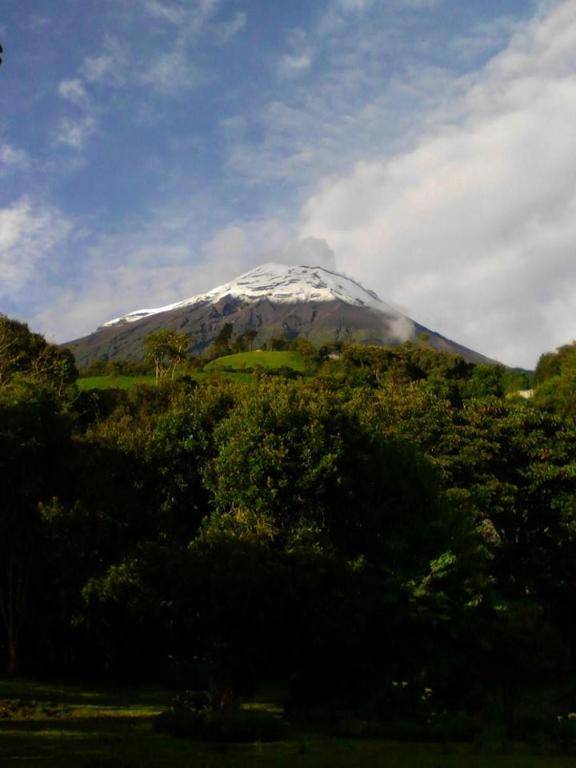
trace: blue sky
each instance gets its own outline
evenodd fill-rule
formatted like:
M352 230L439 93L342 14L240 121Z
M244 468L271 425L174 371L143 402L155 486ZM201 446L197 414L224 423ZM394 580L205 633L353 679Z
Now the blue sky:
M573 277L576 158L570 126L576 107L576 9L574 1L488 0L62 0L4 0L0 7L0 39L6 51L0 73L0 311L18 316L58 341L80 336L110 318L143 306L162 305L206 290L264 261L321 262L357 277L419 321L505 362L532 365L539 353L576 335L576 309L568 287Z

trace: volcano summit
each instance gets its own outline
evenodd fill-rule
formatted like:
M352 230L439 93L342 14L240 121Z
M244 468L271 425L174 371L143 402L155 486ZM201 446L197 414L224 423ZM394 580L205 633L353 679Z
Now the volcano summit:
M425 332L429 345L437 349L459 354L471 362L490 362L487 358L422 326L381 300L375 293L349 277L317 266L289 266L277 263L267 263L205 293L162 307L136 310L108 321L91 334L68 344L80 365L87 365L98 359L142 359L144 352L144 340L148 334L160 328L178 329L190 335L190 350L199 354L212 343L225 323L232 323L236 334L251 330L257 331L256 348L272 337L282 336L290 340L302 336L317 344L341 341L380 345L395 344L414 339Z

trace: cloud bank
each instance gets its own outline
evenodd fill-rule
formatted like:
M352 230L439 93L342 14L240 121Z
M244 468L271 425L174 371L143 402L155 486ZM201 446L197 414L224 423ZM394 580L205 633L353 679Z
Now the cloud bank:
M63 215L53 208L36 203L25 197L10 206L0 209L0 273L2 277L0 284L0 297L12 296L24 287L31 278L36 268L49 257L52 250L68 236L70 225Z
M513 35L507 47L481 71L461 83L463 94L456 103L444 104L443 120L430 121L411 150L388 157L370 157L356 164L350 172L324 180L301 208L301 235L324 239L335 252L339 268L350 271L387 298L410 309L415 319L509 364L533 365L538 353L576 337L576 51L576 3L570 0L543 12Z

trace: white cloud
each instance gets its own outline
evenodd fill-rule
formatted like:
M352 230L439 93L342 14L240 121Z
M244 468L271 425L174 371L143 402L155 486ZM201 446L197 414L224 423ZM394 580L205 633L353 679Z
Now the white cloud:
M323 267L329 270L334 270L336 266L334 253L325 240L313 237L300 238L292 241L279 252L275 259L281 263L298 266L302 265Z
M191 88L199 84L203 80L200 72L190 61L185 51L178 49L154 58L150 64L141 74L139 78L140 82L151 87L157 91L166 93L177 92Z
M121 86L125 84L126 72L130 65L130 61L127 49L117 38L108 37L101 52L97 55L85 57L79 71L79 76L89 83L103 84L109 86Z
M161 2L161 0L145 0L144 5L145 12L152 16L166 22L177 24L181 22L185 14L184 9L173 3Z
M221 0L196 0L192 2L173 0L142 0L144 12L158 20L177 28L180 42L185 39L192 43L201 34L210 34L217 40L224 43L231 39L244 28L247 18L244 12L238 11L228 17L221 20L214 20L222 4Z
M522 22L514 16L500 16L477 23L465 33L454 37L450 40L447 46L450 53L457 56L459 60L465 63L472 62L480 56L495 54L507 45L508 40L515 31L521 27Z
M65 240L71 228L70 222L55 208L32 202L27 196L7 207L0 209L0 273L2 277L0 284L0 296L11 297L26 286L34 278L41 263L47 259L54 248Z
M376 0L337 0L336 5L337 8L345 12L356 12L363 11L372 5Z
M336 8L346 12L362 12L371 7L379 4L379 0L335 0ZM384 0L387 2L400 8L417 9L425 9L435 7L443 2L443 0ZM381 5L383 0L380 0Z
M16 148L6 143L0 145L0 176L10 171L27 169L30 165L30 159L28 155L24 150Z
M82 150L87 140L93 135L96 130L96 119L88 114L78 118L65 117L60 122L57 129L56 139L58 143L65 145L75 150Z
M410 308L415 318L467 344L510 363L532 365L538 353L576 336L576 261L574 257L576 225L576 3L567 0L518 30L504 51L496 57L469 83L467 91L457 105L447 105L454 118L447 125L426 124L414 148L391 156L368 155L350 171L324 181L302 208L302 234L325 239L335 251L339 267L350 270L385 297Z
M414 9L422 9L433 8L441 4L445 0L400 0L400 4L406 7Z
M53 289L33 319L33 324L58 341L66 341L92 332L101 323L127 312L147 306L161 306L208 290L235 277L261 263L272 260L282 261L282 255L295 258L295 248L287 250L296 236L294 229L278 219L264 219L233 224L217 230L202 242L197 236L199 212L188 203L172 209L168 206L158 211L145 222L135 222L123 233L101 237L88 247L82 248L82 262L77 264L77 286L72 290L67 286ZM326 252L321 246L316 248L318 256ZM303 245L311 253L315 245Z
M34 325L40 327L52 339L67 341L90 333L107 320L137 309L165 305L212 289L263 263L270 261L298 265L304 264L334 269L334 255L326 242L315 238L298 239L294 228L279 219L272 218L234 223L217 230L202 243L193 243L194 215L163 210L139 230L101 238L84 252L79 288L54 288L34 318Z
M122 91L133 106L134 114L149 116L156 113L150 106L150 90L154 95L177 97L205 83L208 77L197 61L197 43L204 37L219 45L226 43L242 30L246 23L246 13L239 11L227 15L219 14L222 0L138 0L139 9L147 16L152 35L135 38L129 34L133 27L135 9L120 6L113 9L110 17L115 23L114 33L106 36L99 52L85 57L74 76L62 80L57 87L59 97L81 110L79 115L66 115L59 120L56 141L79 151L96 132L104 117L121 104L123 109L129 109L126 100L122 101L109 91ZM145 103L135 101L143 94L147 97Z
M370 153L391 152L408 145L417 132L417 127L450 93L459 92L463 50L448 50L449 33L426 24L415 33L409 26L419 14L410 14L411 22L406 20L404 1L380 2L373 0L333 0L308 28L288 31L286 45L272 65L280 79L270 99L249 116L250 128L242 141L233 136L229 146L228 168L237 177L248 183L290 186L304 193L325 173L340 173ZM482 36L475 53L494 43L496 32L487 40L489 29L480 29L468 35L470 45ZM437 56L440 45L448 51L446 56Z
M64 99L79 107L86 107L88 102L88 96L84 84L81 79L77 78L60 81L58 88L59 95Z
M76 78L63 80L58 84L58 94L65 101L78 109L72 110L73 114L62 117L59 121L56 130L56 142L79 152L84 149L87 142L96 132L98 125L98 110L86 88L86 81L76 76Z
M296 54L288 54L282 57L280 61L279 68L280 74L283 76L289 77L297 75L308 69L312 63L312 56L310 51L304 51Z
M238 11L227 20L220 22L215 28L215 34L217 39L222 43L226 43L243 30L247 22L247 16L245 12Z

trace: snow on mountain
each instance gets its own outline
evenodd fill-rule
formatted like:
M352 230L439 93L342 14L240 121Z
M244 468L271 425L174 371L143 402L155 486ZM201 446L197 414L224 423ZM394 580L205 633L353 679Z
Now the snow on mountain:
M341 301L354 306L370 308L392 315L398 315L397 311L380 300L377 295L349 277L319 267L303 266L289 266L277 263L267 263L244 274L230 282L215 288L207 293L194 296L176 303L156 308L138 310L104 323L104 327L134 322L153 315L185 307L202 302L215 303L226 297L236 298L248 303L257 301L265 298L274 303L324 302Z

